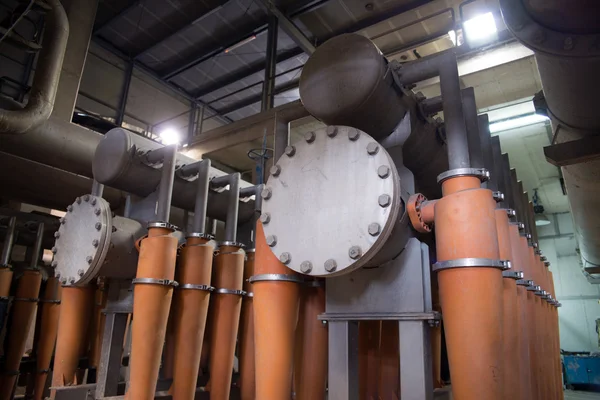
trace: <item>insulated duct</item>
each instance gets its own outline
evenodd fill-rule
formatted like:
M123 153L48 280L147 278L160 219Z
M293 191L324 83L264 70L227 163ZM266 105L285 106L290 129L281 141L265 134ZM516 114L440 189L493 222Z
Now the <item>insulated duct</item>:
M554 0L501 0L500 5L506 24L519 41L534 51L542 83L545 100L545 104L536 103L536 107L545 109L552 122L554 133L553 145L545 149L546 157L554 164L562 167L577 237L585 270L591 273L600 271L600 215L596 212L600 207L600 162L597 154L589 154L589 150L599 148L590 144L600 133L600 114L597 109L597 90L600 86L600 39L600 24L597 1L591 0L569 2ZM576 149L576 153L569 153L566 148ZM587 157L576 156L587 153Z

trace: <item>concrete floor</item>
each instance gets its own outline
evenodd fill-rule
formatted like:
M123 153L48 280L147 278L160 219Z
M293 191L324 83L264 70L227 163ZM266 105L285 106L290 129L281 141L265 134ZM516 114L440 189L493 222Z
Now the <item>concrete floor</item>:
M577 391L571 391L567 390L566 392L565 390L565 400L599 400L600 398L600 393L587 392Z

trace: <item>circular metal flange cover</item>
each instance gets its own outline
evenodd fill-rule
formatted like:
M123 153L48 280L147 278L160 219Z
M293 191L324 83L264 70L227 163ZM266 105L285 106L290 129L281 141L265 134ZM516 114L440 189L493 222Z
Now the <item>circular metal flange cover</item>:
M112 231L112 220L110 207L108 202L102 198L90 195L85 195L70 205L58 231L55 235L56 239L54 260L57 274L59 274L63 283L74 285L85 285L97 277L105 259L110 246L110 235Z
M367 266L389 238L400 214L400 181L396 167L385 149L380 146L378 152L368 151L377 143L371 136L354 128L343 126L331 126L315 132L314 140L297 142L294 146L295 151L284 154L277 162L279 169L277 175L271 175L265 189L271 195L263 197L263 212L271 217L263 225L268 242L275 255L291 269L302 274L316 276L333 276L345 274L363 266Z

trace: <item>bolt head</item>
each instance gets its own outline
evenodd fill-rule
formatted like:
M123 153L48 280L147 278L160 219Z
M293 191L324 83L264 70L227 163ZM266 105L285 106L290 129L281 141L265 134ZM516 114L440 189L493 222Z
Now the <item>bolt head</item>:
M56 254L57 252L57 248L55 245L51 250L53 254Z
M286 265L290 263L291 261L291 254L287 252L285 252L281 254L279 258L280 262L281 262Z
M350 258L355 260L359 258L362 254L362 249L358 246L353 246L349 248L348 254Z
M266 239L267 244L271 247L275 246L277 243L277 239L276 235L268 235Z
M69 282L70 284L74 284L75 282L75 278L73 277L69 277Z
M97 204L97 200L96 198L92 198L91 200L91 204L95 206Z
M68 213L69 212L72 212L73 210L73 206L71 205L70 204L67 208Z
M334 272L337 268L337 262L333 259L329 259L325 262L324 267L327 272Z
M370 142L367 146L367 151L369 155L375 155L377 154L379 150L379 146L378 143L374 142Z
M64 217L61 217L59 220L60 224L64 225L66 221Z
M348 133L348 137L351 141L355 141L359 139L360 135L360 133L357 129L351 128Z
M99 243L98 239L94 239L92 242L92 244L94 247L98 247Z
M86 258L86 262L89 264L91 264L93 260L91 256L87 256Z
M58 266L58 263L55 259L54 261L52 261L51 265L54 269L55 268Z
M263 213L262 213L260 217L260 222L263 224L267 224L270 222L271 218L271 217L270 213L265 213L267 212Z
M309 261L303 261L300 266L301 272L306 274L311 272L312 270L312 263Z
M78 272L78 274L80 277L84 275L84 271L83 269L79 269Z
M378 197L378 204L382 207L388 207L391 203L391 198L390 196L386 194L383 194Z
M99 216L101 214L101 210L98 208L97 207L94 211L95 215Z
M272 190L269 188L264 188L261 193L261 197L265 200L267 200L271 198L272 196Z
M326 130L327 137L328 136L332 138L336 136L338 130L336 126L328 126Z
M314 142L316 138L316 134L313 132L308 132L306 133L305 133L304 137L307 143L312 143Z
M281 171L281 167L278 165L273 165L270 169L270 173L271 175L276 177L280 175Z
M99 222L98 221L95 225L96 230L99 230L97 231L101 230L102 226L103 225Z
M289 157L290 157L294 156L296 152L296 148L293 146L287 146L285 149L285 154Z
M82 201L80 197L77 197L76 199L76 203L79 204L81 204L81 200Z
M381 227L379 223L370 223L368 227L368 231L371 236L378 236L381 232Z
M90 197L89 195L85 195L84 197L84 201L87 202L89 202L90 198Z
M65 278L61 278L60 280L62 284L66 284L67 283L67 279Z
M60 231L59 233L58 231L54 233L54 237L58 239L60 236Z
M383 165L379 167L377 172L379 177L383 179L388 178L391 172L391 171L390 167L386 165Z

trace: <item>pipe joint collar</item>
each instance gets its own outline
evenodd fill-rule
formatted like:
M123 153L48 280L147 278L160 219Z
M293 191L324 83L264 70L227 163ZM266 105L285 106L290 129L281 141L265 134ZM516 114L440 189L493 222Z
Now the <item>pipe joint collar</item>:
M182 284L178 286L178 289L197 290L203 291L212 292L216 289L215 288L209 285L199 284Z
M506 260L496 260L484 258L462 258L460 259L451 260L443 261L439 261L433 265L432 270L434 272L447 269L460 268L470 268L474 267L487 268L495 268L503 270L507 270L511 269L511 265L510 261Z
M521 271L514 271L506 270L502 272L502 274L503 278L507 278L516 280L518 281L523 279L524 275L525 274Z
M248 281L250 283L265 281L282 281L298 283L302 283L305 281L299 277L294 275L284 274L258 274L260 275L255 275L249 278Z
M167 229L173 231L177 231L179 228L176 226L167 222L161 221L153 221L155 222L150 222L146 225L148 229L153 228L158 228Z
M134 284L150 284L154 285L171 286L176 287L179 285L177 281L165 279L149 278L136 278L132 280L133 285Z
M480 178L481 182L485 182L489 180L490 174L488 170L484 168L459 168L445 171L437 177L438 184L440 184L447 180L452 178L470 176Z
M246 295L247 292L246 292L242 290L233 289L219 288L220 289L215 289L214 292L218 294L226 294L242 296Z

